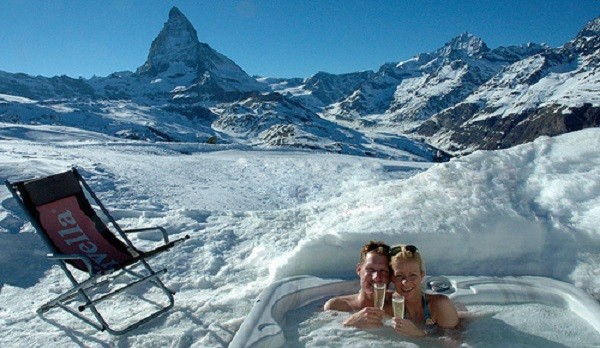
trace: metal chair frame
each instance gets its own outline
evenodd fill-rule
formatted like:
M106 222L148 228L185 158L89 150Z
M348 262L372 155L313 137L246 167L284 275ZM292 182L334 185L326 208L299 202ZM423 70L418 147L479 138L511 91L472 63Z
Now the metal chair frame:
M171 309L174 305L174 292L166 287L160 278L167 270L154 271L147 260L171 248L189 237L188 235L173 241L169 241L168 232L161 226L123 230L119 225L76 169L76 167L67 172L36 179L14 182L6 180L5 184L27 214L34 227L43 240L50 251L48 258L57 262L72 284L72 288L42 305L37 309L37 313L41 315L55 307L61 308L99 330L108 332L114 335L120 335L128 332L150 321ZM82 191L77 194L83 194L87 203L94 212L99 212L93 206L91 200L99 209L109 222L101 220L105 227L123 243L131 254L131 258L108 269L99 270L93 266L93 260L86 254L63 253L57 249L36 215L32 209L36 208L27 198L26 185L37 180L44 180L54 176L60 179L61 175L70 180L76 179ZM148 283L162 291L168 300L167 304L156 304L157 309L150 314L129 324L122 328L116 328L108 324L98 309L96 305L121 293L126 290ZM137 249L126 234L149 231L157 231L161 233L164 244L150 251L145 252ZM91 293L98 291L100 287L112 282L127 274L135 280L110 292L99 291L101 295ZM78 280L75 272L87 271L87 278L82 281ZM82 313L87 309L92 313L93 318ZM68 305L77 302L77 310ZM56 194L60 196L58 192L49 192L50 195ZM79 267L73 263L79 261Z

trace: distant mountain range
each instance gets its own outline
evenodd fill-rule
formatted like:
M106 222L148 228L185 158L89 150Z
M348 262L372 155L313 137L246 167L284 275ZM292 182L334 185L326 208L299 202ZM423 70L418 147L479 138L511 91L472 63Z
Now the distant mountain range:
M65 76L46 77L0 72L0 124L63 126L78 128L119 138L155 141L239 144L262 147L288 147L319 150L355 155L430 161L446 160L452 155L469 153L475 150L505 148L530 141L542 135L550 136L600 125L600 17L587 24L573 40L558 48L535 44L489 49L482 40L468 33L461 34L434 52L420 54L404 62L383 64L377 72L367 71L337 75L320 72L309 78L282 79L250 76L233 61L198 40L194 27L178 9L173 7L163 28L151 45L146 62L135 71L116 72L108 76L76 79Z

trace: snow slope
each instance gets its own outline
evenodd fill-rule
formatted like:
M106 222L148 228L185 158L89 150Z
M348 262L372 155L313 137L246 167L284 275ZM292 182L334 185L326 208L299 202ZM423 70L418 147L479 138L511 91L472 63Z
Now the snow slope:
M43 319L35 315L35 308L68 284L58 268L45 259L46 249L7 190L0 190L0 343L2 347L59 345L63 346L184 347L226 347L262 289L276 280L293 274L353 279L359 246L371 239L381 239L391 243L412 243L420 246L430 275L483 276L542 276L569 282L600 299L600 159L600 129L593 128L552 138L540 138L534 142L503 151L479 151L443 164L397 161L311 152L251 150L243 146L178 143L147 143L118 140L85 131L73 134L65 127L0 124L0 177L14 179L55 173L76 165L120 223L127 228L162 225L175 237L190 234L193 238L171 252L153 259L152 264L169 269L164 282L177 292L175 308L166 315L124 336L114 337L97 331L62 311L50 311ZM591 345L600 343L599 333L588 338ZM112 304L115 312L125 304L117 299ZM139 238L136 242L147 245L153 240Z

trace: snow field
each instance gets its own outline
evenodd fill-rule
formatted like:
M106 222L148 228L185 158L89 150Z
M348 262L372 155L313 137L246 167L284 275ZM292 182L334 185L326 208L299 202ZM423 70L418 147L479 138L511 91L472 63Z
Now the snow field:
M33 312L47 298L67 287L61 271L45 259L46 249L7 190L0 190L0 325L3 329L0 346L43 346L52 341L66 346L227 346L260 291L277 278L299 274L352 279L360 245L371 239L382 239L391 244L410 243L418 245L426 260L428 274L505 276L510 275L533 275L549 277L572 283L600 299L600 255L599 222L600 130L590 129L553 138L545 138L504 151L480 152L442 164L433 165L326 154L283 151L259 151L227 147L225 152L196 146L106 142L81 135L86 141L45 142L38 128L37 140L0 140L0 177L13 179L56 173L76 164L97 195L125 228L164 225L174 238L190 233L192 239L151 261L156 268L168 267L163 281L177 293L175 310L121 338L101 333L63 312L51 311L42 319ZM140 236L134 241L146 247L157 240L152 236ZM127 302L116 298L111 308L117 313ZM34 136L24 131L23 137Z

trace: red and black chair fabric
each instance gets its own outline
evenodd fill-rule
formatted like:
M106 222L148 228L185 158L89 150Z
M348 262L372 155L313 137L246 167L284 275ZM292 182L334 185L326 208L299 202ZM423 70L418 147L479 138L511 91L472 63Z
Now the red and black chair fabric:
M152 257L168 250L189 236L170 241L168 233L161 226L123 230L100 201L75 167L66 172L35 179L15 182L6 181L6 185L27 213L34 227L44 240L50 251L49 258L57 261L73 285L69 290L38 308L39 315L55 307L61 308L98 329L116 335L120 335L133 329L169 310L174 304L174 292L167 288L159 277L167 270L154 271L146 261ZM163 293L164 301L144 301L153 303L153 308L137 316L128 315L117 323L118 329L108 324L98 307L101 302L123 293L144 295L140 292L132 291L134 287L144 287L145 291L150 291L148 287L156 287ZM148 232L159 232L162 236L163 244L149 251L143 251L136 248L128 237L129 233ZM106 283L119 283L117 287L105 287ZM85 272L85 276L81 276L80 272ZM91 313L85 313L88 308ZM112 290L102 291L106 288Z

